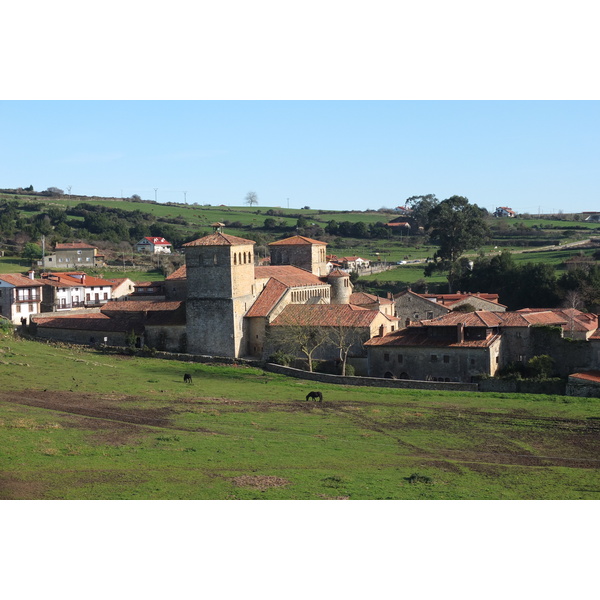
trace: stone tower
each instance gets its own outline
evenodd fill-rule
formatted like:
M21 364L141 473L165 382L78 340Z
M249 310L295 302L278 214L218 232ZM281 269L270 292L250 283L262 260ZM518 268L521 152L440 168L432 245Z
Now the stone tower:
M216 224L214 233L184 245L186 264L188 289L186 307L186 317L187 349L189 353L219 356L235 358L246 354L247 341L244 326L244 315L255 300L254 265L253 241L222 233L220 224Z
M353 288L349 274L339 269L334 269L327 275L327 282L331 287L331 293L330 304L349 304Z
M321 241L301 236L295 236L270 243L269 246L270 251L271 265L292 265L310 272L318 277L327 275L326 243Z

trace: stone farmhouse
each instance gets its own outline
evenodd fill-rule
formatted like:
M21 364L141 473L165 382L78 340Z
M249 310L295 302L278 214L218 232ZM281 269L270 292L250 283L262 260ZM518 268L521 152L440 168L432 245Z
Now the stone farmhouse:
M600 336L597 336L598 316L573 309L527 309L513 312L495 312L483 310L468 313L453 312L431 319L411 323L409 327L366 341L369 376L424 380L467 382L475 381L483 375L494 376L499 369L511 363L525 363L535 356L548 353L554 359L557 373L563 376L600 365Z
M135 250L139 253L162 254L170 254L172 250L172 244L162 237L143 237L135 246Z
M462 306L468 305L477 310L486 310L494 312L502 312L506 310L506 306L500 304L498 294L482 293L464 293L458 292L454 294L419 294L409 289L394 295L395 313L403 325L407 326L411 322L415 322L424 319L432 319L446 314Z
M20 324L24 319L27 320L31 315L39 313L41 310L42 295L41 290L43 286L39 281L34 280L34 273L32 270L28 277L18 274L0 274L0 314L16 324Z
M45 269L51 268L60 269L68 269L100 266L104 260L104 256L100 255L97 248L86 243L78 242L72 242L68 243L56 243L53 254L45 256L43 260L38 262L38 265Z

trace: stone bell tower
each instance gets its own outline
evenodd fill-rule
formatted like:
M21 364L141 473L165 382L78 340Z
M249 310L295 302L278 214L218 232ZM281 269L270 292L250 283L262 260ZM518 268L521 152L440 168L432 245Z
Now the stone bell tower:
M186 317L187 349L189 353L237 358L246 354L247 337L244 325L244 315L253 303L255 298L253 241L222 233L222 223L214 223L214 233L184 245L188 289L186 305Z

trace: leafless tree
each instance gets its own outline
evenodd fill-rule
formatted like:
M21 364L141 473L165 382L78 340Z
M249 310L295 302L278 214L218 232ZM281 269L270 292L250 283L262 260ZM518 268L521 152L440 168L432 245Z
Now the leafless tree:
M306 358L308 369L312 373L315 352L329 341L329 336L324 328L317 326L308 326L291 322L288 324L269 327L268 331L269 343L276 349L296 356L300 354Z
M246 194L245 201L245 203L251 207L258 204L258 197L256 193L257 192L251 191Z

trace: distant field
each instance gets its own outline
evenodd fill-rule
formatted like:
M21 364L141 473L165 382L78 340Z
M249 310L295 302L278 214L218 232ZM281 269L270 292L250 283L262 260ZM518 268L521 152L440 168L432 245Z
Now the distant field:
M193 364L125 356L111 356L92 351L3 338L0 343L0 499L599 499L600 490L600 428L598 400L549 396L410 391L323 385L324 403L306 402L303 397L315 384L265 373L256 368ZM182 383L185 371L194 375L192 385Z

